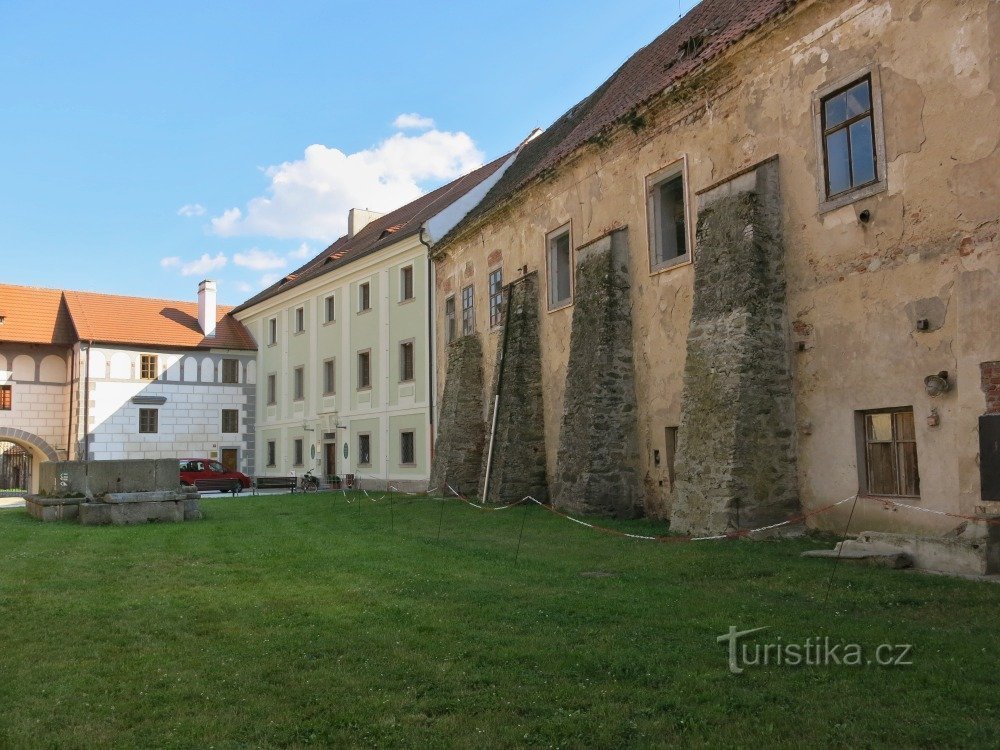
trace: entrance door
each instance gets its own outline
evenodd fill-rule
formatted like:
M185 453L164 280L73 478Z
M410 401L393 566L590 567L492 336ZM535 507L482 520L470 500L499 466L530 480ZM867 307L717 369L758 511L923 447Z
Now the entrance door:
M337 446L336 442L324 442L324 472L326 477L328 478L336 474L336 450Z
M30 492L31 483L32 457L30 453L19 445L9 442L0 442L0 497L7 496L23 496Z
M221 448L221 462L227 472L234 472L239 470L238 461L238 449L234 448Z

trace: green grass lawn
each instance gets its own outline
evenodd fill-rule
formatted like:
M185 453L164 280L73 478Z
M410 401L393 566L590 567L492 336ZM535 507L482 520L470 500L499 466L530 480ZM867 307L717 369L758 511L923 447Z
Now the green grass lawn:
M832 562L798 558L817 541L660 543L623 540L584 529L537 508L484 514L459 503L414 499L345 502L341 494L203 500L204 522L119 528L37 523L21 510L0 510L0 747L170 746L174 747L453 746L783 745L788 746L995 746L1000 715L1000 585L840 564L825 602ZM725 645L715 642L730 626L770 628L749 641L794 643L825 636L872 651L880 644L913 644L912 666L747 667L741 676L729 673ZM634 521L617 527L661 531L655 525ZM513 561L522 522L525 531L517 565Z

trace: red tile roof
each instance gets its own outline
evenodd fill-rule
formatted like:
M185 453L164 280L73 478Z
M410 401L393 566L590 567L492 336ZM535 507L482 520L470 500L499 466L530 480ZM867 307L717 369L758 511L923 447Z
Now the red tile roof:
M0 285L0 315L3 319L0 329L0 342L70 344L75 340L74 329L63 301L61 290L8 285Z

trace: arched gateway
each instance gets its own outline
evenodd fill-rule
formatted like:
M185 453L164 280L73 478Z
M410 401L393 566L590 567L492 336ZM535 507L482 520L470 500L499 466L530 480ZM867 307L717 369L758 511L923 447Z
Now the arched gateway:
M35 435L24 431L10 428L0 428L0 497L9 496L20 496L33 493L37 490L37 466L40 461L59 461L58 454L48 443Z

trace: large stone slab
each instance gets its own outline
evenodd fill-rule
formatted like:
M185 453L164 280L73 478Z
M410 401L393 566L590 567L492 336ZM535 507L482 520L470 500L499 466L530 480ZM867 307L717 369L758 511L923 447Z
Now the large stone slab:
M43 462L39 469L39 491L50 495L87 494L92 497L112 493L167 490L175 492L180 485L179 464L176 459L131 459L107 461L77 461Z
M131 525L155 522L181 522L185 520L185 500L173 500L171 501L144 501L124 503L81 503L79 517L81 525Z
M46 522L68 520L77 520L79 513L79 504L84 501L80 498L58 498L34 496L25 497L25 506L28 513L38 520Z

